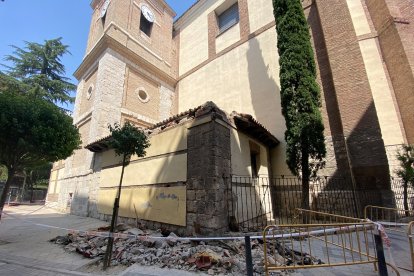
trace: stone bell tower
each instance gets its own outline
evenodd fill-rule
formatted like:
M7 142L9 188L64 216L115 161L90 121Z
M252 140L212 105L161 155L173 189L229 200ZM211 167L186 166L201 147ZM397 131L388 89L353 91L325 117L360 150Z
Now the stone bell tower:
M59 207L78 215L97 215L96 205L99 186L101 157L86 149L85 146L109 135L108 124L129 122L144 127L164 120L177 112L177 96L175 91L178 66L177 48L178 42L173 36L173 23L174 11L162 0L92 0L91 5L93 11L85 57L74 75L79 80L73 117L81 135L82 145L71 157L63 161L56 162L52 170L48 195L48 202L57 202Z
M92 0L91 5L93 11L86 53L82 63L76 71L75 76L79 81L74 111L74 122L79 128L82 137L82 149L78 150L72 158L70 166L75 175L92 169L93 157L92 153L83 148L84 146L109 134L108 124L130 122L140 126L147 126L164 120L177 112L177 96L175 91L178 63L177 52L177 42L173 37L173 23L174 11L162 0Z

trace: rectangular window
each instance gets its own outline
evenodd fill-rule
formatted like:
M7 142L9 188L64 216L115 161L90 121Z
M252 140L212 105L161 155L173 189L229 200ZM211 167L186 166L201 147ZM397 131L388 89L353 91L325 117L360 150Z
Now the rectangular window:
M145 14L141 13L140 24L140 30L143 32L149 37L151 36L151 34L153 23L148 20L144 15Z
M258 168L257 164L258 154L250 152L252 153L250 155L251 159L252 177L254 178L258 177Z
M239 14L238 3L236 3L233 5L218 16L218 19L219 33L221 33L225 31L233 26L239 22Z
M249 141L250 154L250 158L251 172L253 178L257 178L259 176L260 164L260 146L252 141Z

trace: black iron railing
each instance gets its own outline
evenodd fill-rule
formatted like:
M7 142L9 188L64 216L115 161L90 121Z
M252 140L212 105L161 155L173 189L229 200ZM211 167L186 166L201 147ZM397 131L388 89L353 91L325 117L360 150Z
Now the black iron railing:
M286 224L295 222L295 208L301 208L302 192L301 178L291 176L279 176L274 178L241 176L231 176L231 180L225 182L230 184L227 190L229 221L235 230L246 231L256 231L270 224ZM309 199L310 204L309 209L315 211L351 217L362 218L365 205L390 206L403 209L403 189L401 179L390 179L391 188L386 191L384 197L384 191L371 186L364 187L363 181L355 186L350 179L333 177L317 177L310 180ZM414 189L408 189L408 199L410 208L414 208Z

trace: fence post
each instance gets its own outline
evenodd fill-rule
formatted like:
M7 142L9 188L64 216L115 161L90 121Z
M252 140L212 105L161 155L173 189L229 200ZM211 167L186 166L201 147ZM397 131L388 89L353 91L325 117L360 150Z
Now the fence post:
M11 191L9 191L8 198L8 206L10 206L11 196Z
M388 273L385 258L384 251L381 234L377 226L374 232L374 237L377 255L378 262L379 274L381 276L388 276Z
M251 247L251 243L250 236L245 236L245 244L246 264L247 276L253 276L253 267L252 258Z

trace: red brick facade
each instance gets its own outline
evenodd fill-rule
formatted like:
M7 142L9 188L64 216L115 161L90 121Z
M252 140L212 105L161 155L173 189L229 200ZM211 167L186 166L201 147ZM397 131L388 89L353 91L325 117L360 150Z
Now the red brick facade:
M408 0L400 1L394 0L367 0L366 3L374 25L377 32L383 58L388 70L394 90L404 128L406 133L407 142L411 144L414 143L414 50L414 0Z
M304 3L305 12L311 29L319 74L319 80L323 96L323 116L325 123L328 146L328 154L336 163L337 167L327 164L331 169L328 173L336 175L347 175L351 166L354 175L357 179L371 179L371 183L363 183L383 187L387 186L386 180L389 176L388 163L380 126L374 101L359 43L361 38L357 36L346 1L337 0L329 1L316 0L311 3ZM409 143L414 143L414 79L413 75L414 55L414 25L410 24L414 16L414 1L375 0L367 0L364 6L366 15L369 20L371 31L370 37L378 36L381 57L385 63L384 67L390 79L390 85L394 91L401 120L401 126L405 131L406 138Z

